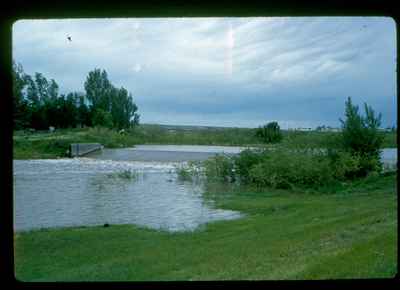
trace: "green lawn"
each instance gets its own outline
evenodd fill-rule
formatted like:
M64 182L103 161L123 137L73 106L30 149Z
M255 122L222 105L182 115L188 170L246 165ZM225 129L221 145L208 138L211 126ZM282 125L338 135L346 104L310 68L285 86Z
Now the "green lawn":
M24 281L109 281L223 280L230 279L238 280L364 278L393 277L397 271L397 202L396 175L374 177L347 185L334 194L315 194L278 190L266 190L259 192L243 189L229 190L215 187L206 194L206 198L213 198L219 208L238 210L244 213L246 217L236 220L211 223L194 232L171 233L147 229L131 225L112 225L108 227L89 227L42 230L15 234L15 258L17 279Z

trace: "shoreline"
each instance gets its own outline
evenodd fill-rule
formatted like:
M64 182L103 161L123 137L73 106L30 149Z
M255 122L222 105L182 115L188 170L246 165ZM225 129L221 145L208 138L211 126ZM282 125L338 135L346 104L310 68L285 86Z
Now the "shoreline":
M321 194L301 193L294 191L265 189L258 192L243 189L229 193L227 189L218 188L211 194L219 208L237 210L245 214L246 218L208 223L199 230L186 232L167 232L134 225L86 226L35 230L14 233L16 278L22 281L108 281L223 280L332 279L355 278L391 278L397 273L397 209L396 174L389 176L375 177L365 181L356 182L335 194Z

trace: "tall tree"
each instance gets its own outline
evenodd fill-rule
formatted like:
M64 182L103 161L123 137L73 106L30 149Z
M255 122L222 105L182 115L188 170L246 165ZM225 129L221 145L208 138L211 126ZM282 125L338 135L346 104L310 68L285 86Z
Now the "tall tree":
M38 90L35 82L30 75L25 75L25 80L27 87L27 99L30 105L34 107L38 107L40 105L39 98Z
M101 109L108 112L110 111L111 104L110 103L110 95L112 87L105 70L101 71L100 69L95 69L92 71L90 71L84 84L85 89L86 91L86 95L88 99L91 103L92 110L94 111L98 109Z
M126 111L127 117L126 119L127 123L126 123L128 127L133 125L134 126L139 124L139 116L137 113L138 108L136 104L136 103L133 102L133 98L131 93L129 93L128 98L126 105Z
M77 93L78 99L78 106L77 110L78 114L77 121L78 125L83 126L89 126L91 125L90 114L88 107L85 102L85 96L82 94Z
M43 104L49 100L49 83L47 79L40 73L36 72L35 75L35 81L38 95L40 104Z
M99 126L111 128L114 126L113 123L112 117L110 113L105 111L101 109L96 109L98 110L94 111L93 117L93 121L92 121L94 126Z
M113 120L114 126L120 129L123 128L128 128L135 124L134 122L138 123L138 116L135 120L135 115L137 110L137 106L133 101L132 95L123 87L119 89L113 88L111 96L112 96L112 100L111 113ZM133 117L133 122L132 120Z
M56 100L58 96L59 88L58 84L56 83L54 79L51 79L50 83L48 87L48 95L50 99L50 100L54 101Z
M12 76L13 86L13 109L14 129L21 129L28 126L29 122L29 111L28 104L24 96L24 90L27 84L26 82L25 75L23 68L21 64L17 64L13 62Z
M121 128L128 128L133 124L137 124L139 120L138 116L135 117L137 107L133 100L132 95L123 87L119 89L113 86L108 79L108 76L105 70L101 71L100 69L95 69L89 73L85 82L85 87L87 99L91 102L90 110L91 110L93 118L97 119L93 122L98 124L107 123L108 127L112 123L114 127ZM111 115L112 122L108 122L109 114Z
M63 109L63 113L65 120L65 127L76 127L76 126L78 122L78 112L77 105L78 97L76 93L70 93L68 94L67 94Z
M368 172L381 169L380 156L380 148L383 142L384 135L378 130L381 123L382 114L378 114L377 117L372 107L364 103L365 116L362 116L359 112L359 107L353 104L351 99L349 96L345 104L345 120L339 119L342 125L341 137L340 139L344 150L360 156L362 161L359 172L359 175L366 175Z

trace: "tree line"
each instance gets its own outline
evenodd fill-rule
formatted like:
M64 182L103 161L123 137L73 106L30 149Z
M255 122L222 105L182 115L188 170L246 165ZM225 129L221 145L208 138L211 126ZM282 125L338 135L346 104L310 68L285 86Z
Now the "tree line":
M12 74L13 82L13 109L14 129L19 130L28 128L32 128L38 130L45 130L52 126L58 128L70 128L86 126L102 126L119 129L132 127L139 124L139 115L137 112L138 108L134 101L131 93L127 91L124 87L118 88L113 85L108 78L107 72L97 68L89 72L84 85L85 93L75 92L71 92L65 95L59 93L59 86L54 79L48 79L42 74L37 72L32 76L24 72L22 65L13 62Z

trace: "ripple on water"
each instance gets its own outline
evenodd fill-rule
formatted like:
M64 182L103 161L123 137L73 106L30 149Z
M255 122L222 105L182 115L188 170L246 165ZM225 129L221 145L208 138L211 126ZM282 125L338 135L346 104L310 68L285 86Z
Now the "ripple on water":
M98 160L87 158L74 158L72 159L40 160L14 160L15 191L14 224L16 230L25 230L46 227L53 227L112 224L136 224L152 228L173 231L195 230L201 225L212 221L237 218L241 216L238 212L216 209L210 203L206 203L202 196L202 185L176 181L175 167L181 162L153 162ZM132 179L126 178L110 177L109 173L118 172L124 170L136 171L138 175Z

